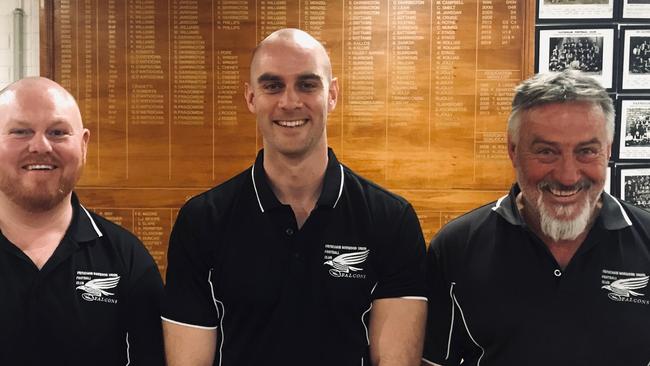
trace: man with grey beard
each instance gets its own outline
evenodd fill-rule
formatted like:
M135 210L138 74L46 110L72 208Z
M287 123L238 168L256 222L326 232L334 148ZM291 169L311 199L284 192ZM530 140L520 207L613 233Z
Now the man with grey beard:
M517 86L508 123L508 152L518 180L507 196L456 219L441 230L430 244L428 255L429 314L424 352L423 365L592 365L648 365L650 361L650 291L648 285L650 270L650 213L613 197L603 192L614 133L614 107L606 91L593 79L574 71L539 74Z

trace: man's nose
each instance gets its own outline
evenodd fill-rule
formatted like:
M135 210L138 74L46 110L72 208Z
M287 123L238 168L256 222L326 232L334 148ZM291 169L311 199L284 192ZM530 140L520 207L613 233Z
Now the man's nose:
M52 147L51 142L45 134L37 133L29 140L29 152L38 153L46 153L52 151Z
M300 94L291 87L287 87L283 93L280 99L279 106L283 109L294 109L301 108L303 104L300 98Z
M580 180L581 176L581 171L580 164L577 160L573 154L566 154L566 156L563 156L560 161L559 164L555 170L555 180L565 186L571 186L575 184Z

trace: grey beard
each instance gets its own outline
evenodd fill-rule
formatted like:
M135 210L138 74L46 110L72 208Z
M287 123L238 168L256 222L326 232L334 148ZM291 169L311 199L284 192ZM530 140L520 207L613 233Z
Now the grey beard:
M580 210L578 216L572 220L566 220L556 219L548 210L542 200L542 195L540 194L537 201L537 205L540 217L540 228L542 233L556 242L562 240L574 240L587 229L595 208L596 202L592 202L588 197L583 207L575 207L577 206L567 207L561 206L554 210L557 217L567 216L576 210Z

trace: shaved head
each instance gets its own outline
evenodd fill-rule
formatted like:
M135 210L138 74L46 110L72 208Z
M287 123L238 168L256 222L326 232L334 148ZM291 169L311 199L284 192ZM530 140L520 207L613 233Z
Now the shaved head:
M251 60L250 71L250 81L255 83L255 71L264 54L263 50L268 47L273 47L277 46L299 48L314 54L321 64L322 71L328 82L332 80L332 71L330 59L323 45L311 35L299 29L293 28L283 28L272 33L259 43L253 52Z
M68 91L59 84L52 80L42 77L27 77L12 83L0 91L0 111L8 107L27 107L38 106L47 101L51 101L63 109L67 110L70 114L71 123L75 129L83 129L83 125L80 111L75 99ZM4 117L0 115L0 123Z

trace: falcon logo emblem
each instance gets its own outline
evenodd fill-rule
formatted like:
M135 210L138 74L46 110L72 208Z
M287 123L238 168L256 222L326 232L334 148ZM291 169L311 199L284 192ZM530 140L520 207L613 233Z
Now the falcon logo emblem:
M118 276L115 277L110 277L93 279L86 282L82 285L76 287L76 289L84 291L81 296L84 300L89 301L96 301L100 300L105 297L115 294L106 290L115 288L118 284L120 277Z
M619 279L607 285L600 287L609 291L608 296L611 300L620 301L624 298L627 298L639 296L643 296L644 294L633 290L639 290L644 288L648 285L650 276L645 275L647 276Z
M328 265L332 267L329 271L330 274L335 277L351 277L346 275L356 272L361 271L364 269L355 266L367 261L366 260L369 254L369 250L362 251L342 254L330 260L325 261L323 265Z

